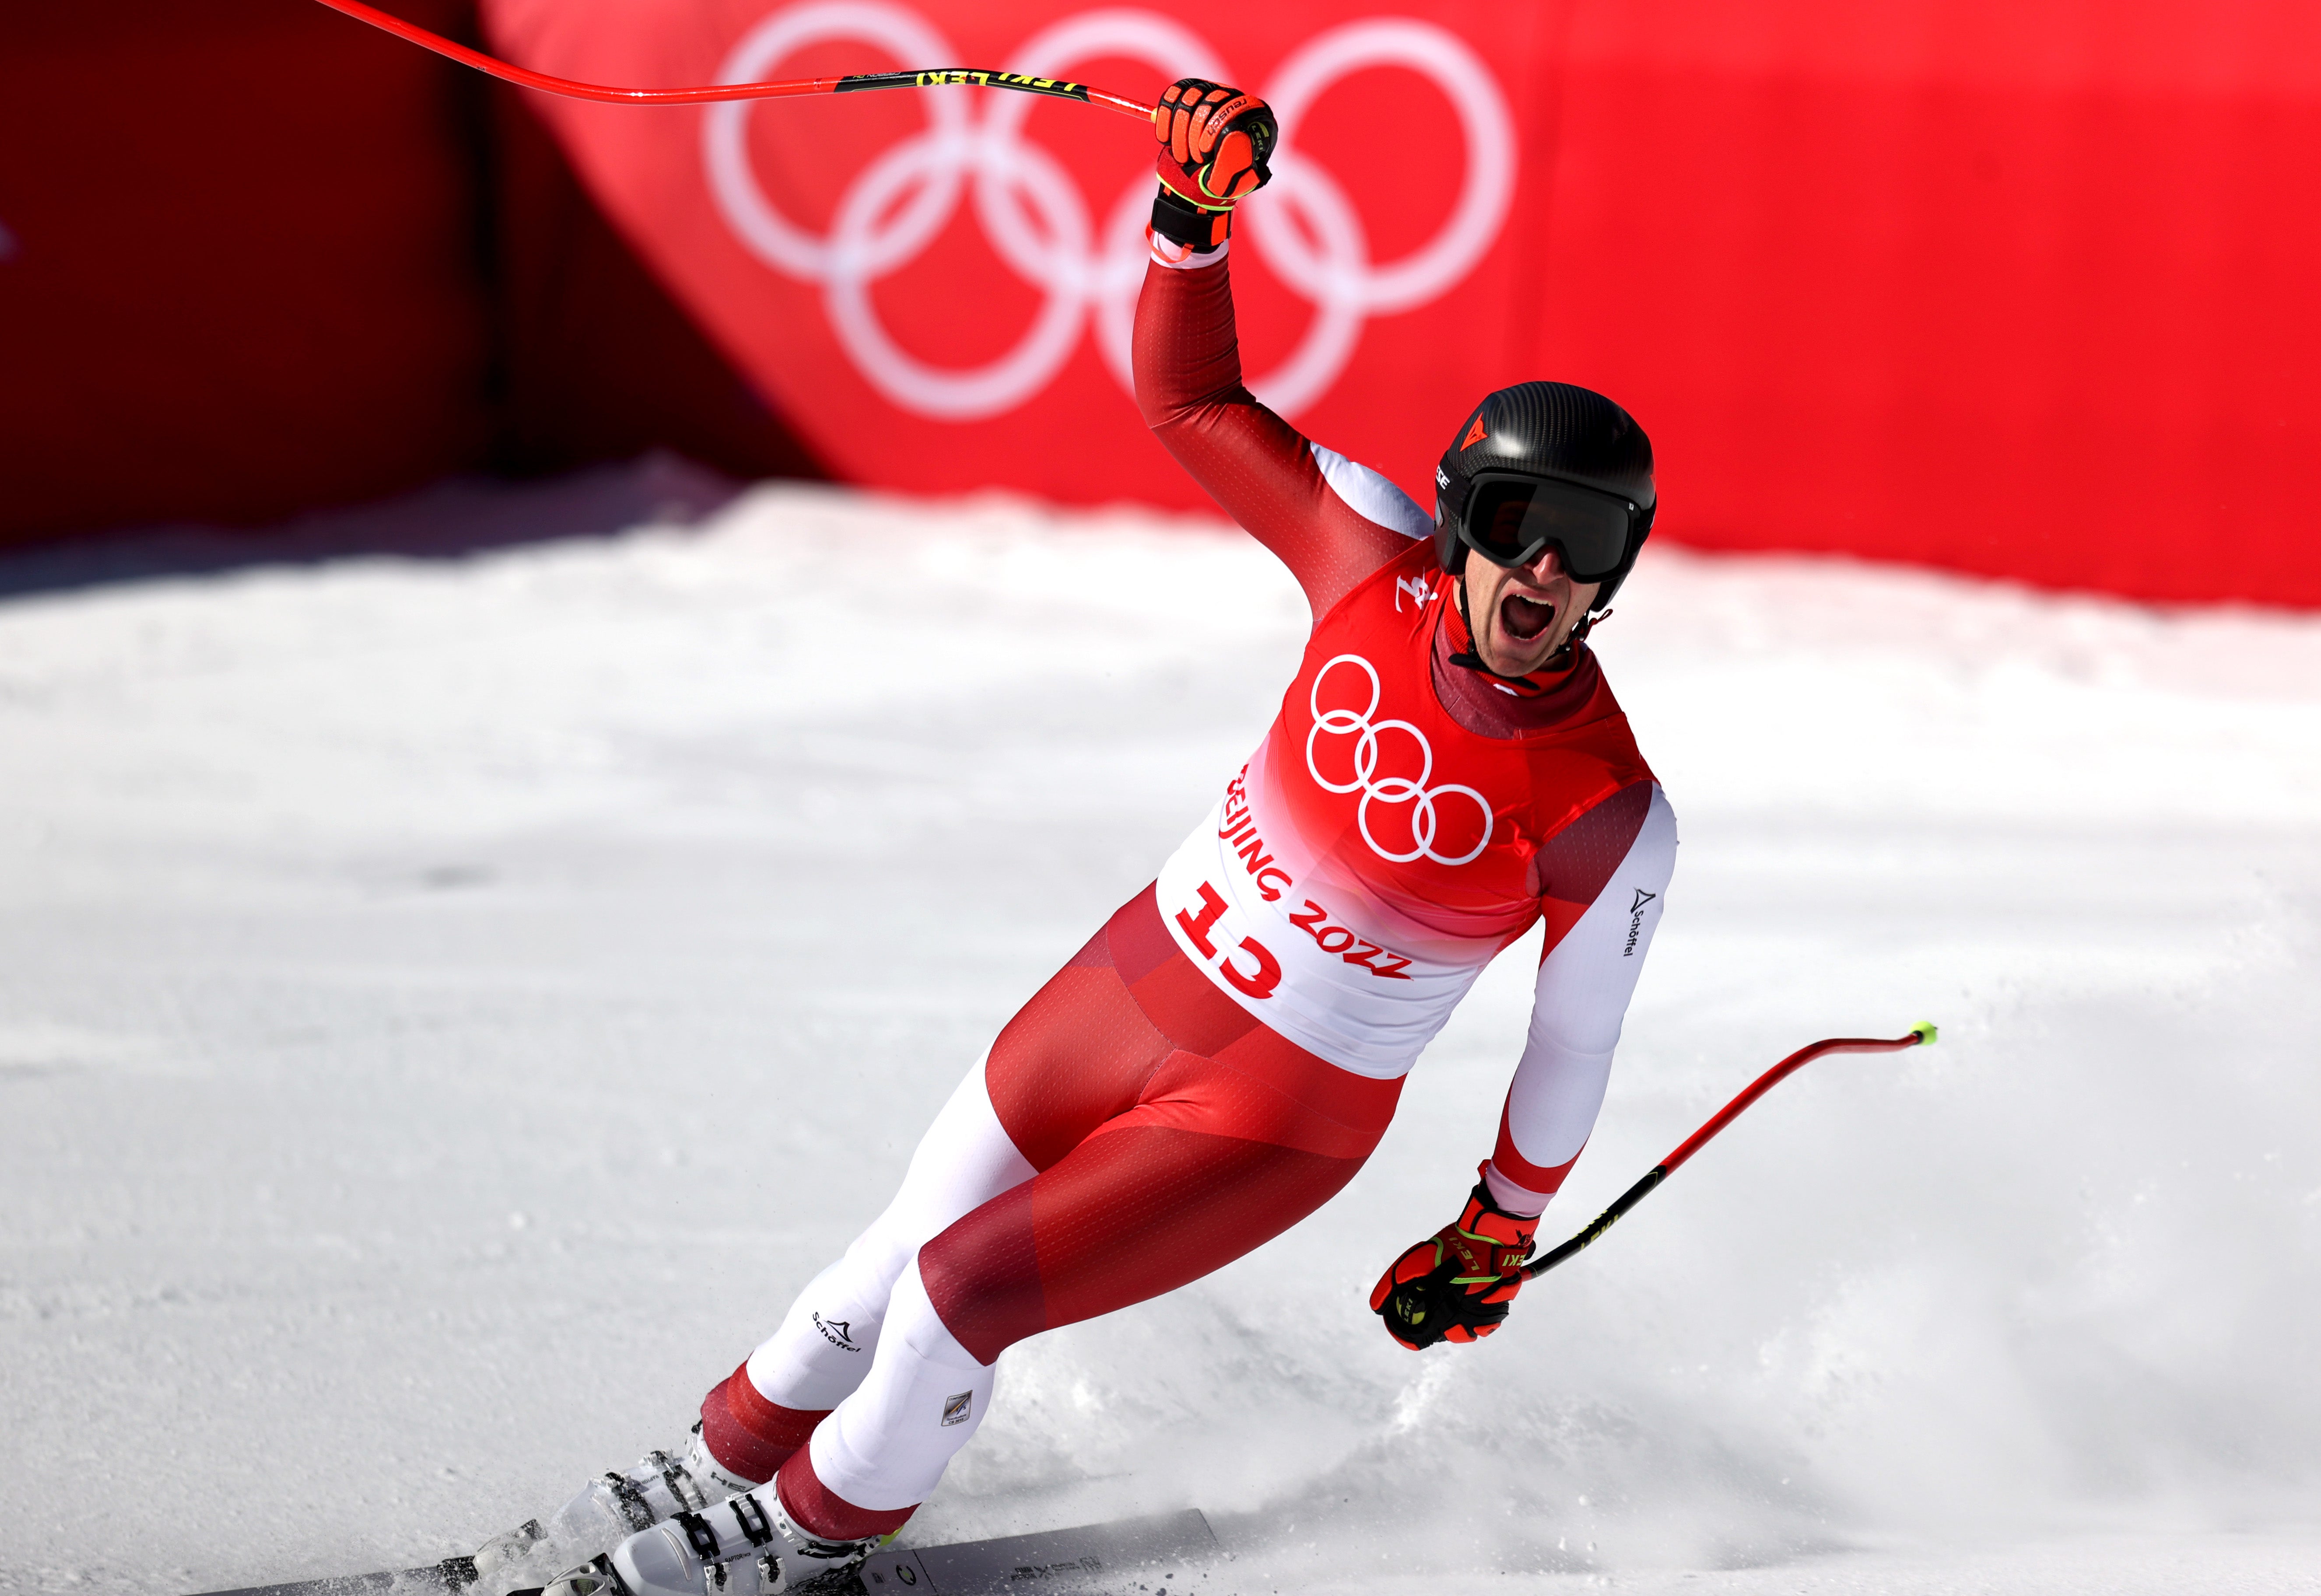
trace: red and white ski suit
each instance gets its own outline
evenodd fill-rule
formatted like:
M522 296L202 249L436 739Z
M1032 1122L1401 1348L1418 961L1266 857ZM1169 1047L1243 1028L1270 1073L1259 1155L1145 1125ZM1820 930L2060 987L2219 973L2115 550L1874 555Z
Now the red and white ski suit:
M777 1477L784 1506L806 1528L837 1539L887 1532L906 1519L988 1411L997 1358L1014 1341L1160 1294L1223 1265L1306 1216L1350 1180L1387 1128L1406 1073L1484 966L1537 923L1546 927L1533 1019L1485 1177L1502 1207L1539 1212L1578 1156L1598 1112L1623 1014L1660 916L1675 856L1675 821L1591 653L1556 675L1510 684L1453 662L1470 645L1422 511L1383 477L1306 440L1242 387L1226 265L1154 263L1140 300L1134 351L1139 402L1157 435L1229 512L1289 565L1317 618L1301 667L1264 739L1185 844L1010 1022L935 1120L888 1210L801 1294L779 1329L704 1403L705 1440L723 1468L749 1481Z

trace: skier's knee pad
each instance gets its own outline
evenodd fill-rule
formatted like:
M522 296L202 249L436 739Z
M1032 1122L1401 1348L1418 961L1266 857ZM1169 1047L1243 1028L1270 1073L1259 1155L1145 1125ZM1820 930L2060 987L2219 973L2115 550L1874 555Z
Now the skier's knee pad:
M1032 1225L1029 1185L1005 1193L952 1225L919 1250L915 1270L931 1306L950 1336L978 1363L991 1365L1006 1347L1046 1328L1046 1301Z

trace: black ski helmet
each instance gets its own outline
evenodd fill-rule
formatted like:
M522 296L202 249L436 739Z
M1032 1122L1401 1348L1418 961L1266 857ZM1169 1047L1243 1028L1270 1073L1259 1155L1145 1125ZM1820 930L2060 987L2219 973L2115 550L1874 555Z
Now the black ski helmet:
M1625 503L1629 534L1616 568L1604 580L1590 608L1602 611L1624 582L1650 531L1656 510L1651 446L1643 428L1618 404L1589 389L1558 382L1531 381L1488 394L1461 425L1437 466L1436 551L1443 567L1454 575L1463 570L1470 549L1461 536L1476 477L1485 474L1543 478L1572 484Z

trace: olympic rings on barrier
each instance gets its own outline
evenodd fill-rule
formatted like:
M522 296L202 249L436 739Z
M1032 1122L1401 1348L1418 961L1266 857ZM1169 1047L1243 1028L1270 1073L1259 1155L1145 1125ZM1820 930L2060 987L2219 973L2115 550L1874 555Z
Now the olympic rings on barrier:
M1481 856L1492 835L1496 821L1489 802L1476 789L1454 783L1429 789L1426 784L1432 774L1432 747L1419 728L1401 720L1372 721L1382 697L1378 670L1361 655L1343 654L1332 658L1317 672L1309 692L1309 711L1315 719L1305 746L1309 775L1327 792L1343 794L1359 791L1364 795L1357 810L1358 830L1373 852L1390 862L1411 863L1423 857L1447 866L1461 866ZM1433 844L1438 830L1436 800L1455 793L1474 801L1482 816L1481 833L1471 848L1454 857L1435 852ZM1366 676L1370 688L1369 704L1360 712L1345 709L1323 711L1320 688L1332 671L1343 665L1352 665ZM1406 853L1389 850L1372 835L1369 821L1372 803L1394 805L1415 802L1410 828L1416 846ZM1316 740L1324 735L1343 736L1360 734L1353 754L1353 781L1337 784L1323 775L1316 759ZM1417 775L1377 777L1382 740L1388 733L1401 733L1416 744L1419 764Z
M820 285L833 331L863 376L897 406L928 417L964 422L1005 413L1042 390L1076 350L1084 324L1091 323L1100 355L1124 390L1132 387L1129 349L1151 185L1142 171L1097 225L1078 186L1051 155L1022 136L1029 99L937 93L924 95L929 125L874 159L842 195L826 237L786 217L760 186L747 150L752 101L718 103L705 113L703 157L712 195L724 222L752 256L787 277ZM1285 137L1271 159L1276 180L1244 207L1242 237L1315 312L1301 342L1282 365L1250 385L1275 410L1292 415L1323 396L1344 368L1370 315L1404 313L1437 298L1464 277L1496 240L1512 198L1516 159L1513 120L1496 77L1466 42L1434 23L1392 16L1350 23L1307 40L1260 92L1280 113ZM1338 182L1293 142L1297 119L1341 77L1377 66L1399 66L1431 79L1452 104L1462 130L1467 168L1450 216L1433 239L1397 261L1372 263L1360 216ZM970 177L977 219L1009 269L1044 295L1039 313L1011 351L977 368L938 367L902 349L878 318L870 288L919 256L950 221ZM841 41L870 45L899 61L951 60L958 54L922 16L891 0L806 0L770 14L740 39L719 68L720 83L766 78L783 59L813 44ZM1152 11L1106 8L1069 16L1027 41L1006 69L1053 76L1096 58L1142 60L1165 75L1233 79L1220 56L1181 23Z

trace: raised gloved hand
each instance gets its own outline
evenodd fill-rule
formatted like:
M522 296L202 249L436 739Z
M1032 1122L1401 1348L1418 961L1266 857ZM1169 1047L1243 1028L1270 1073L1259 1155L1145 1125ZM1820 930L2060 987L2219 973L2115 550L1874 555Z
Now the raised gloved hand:
M1370 1295L1370 1304L1397 1342L1415 1351L1443 1341L1470 1342L1491 1334L1505 1319L1525 1277L1517 1270L1532 1253L1536 1219L1511 1215L1497 1209L1479 1178L1459 1220L1403 1253L1380 1278Z
M1155 167L1162 186L1154 203L1151 223L1154 233L1192 251L1204 252L1219 248L1229 235L1233 204L1261 186L1271 177L1267 162L1279 139L1278 122L1264 101L1239 90L1199 78L1184 78L1164 90L1153 112L1153 128L1160 147Z

